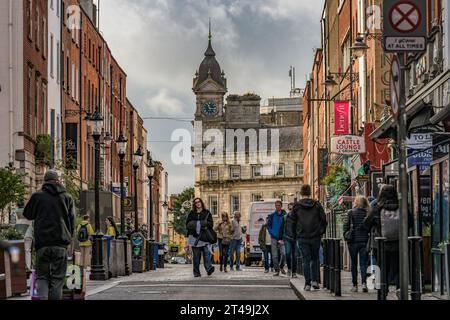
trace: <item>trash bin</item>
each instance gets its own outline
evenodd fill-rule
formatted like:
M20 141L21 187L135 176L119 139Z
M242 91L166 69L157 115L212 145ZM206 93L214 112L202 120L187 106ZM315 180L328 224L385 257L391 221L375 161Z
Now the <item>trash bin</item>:
M165 247L164 243L158 243L158 257L159 261L158 266L160 268L164 268L164 247Z
M150 270L154 269L154 265L153 267L151 263L153 248L153 243L151 240L147 240L146 243L146 271L150 271Z
M154 260L154 265L155 271L159 266L159 243L157 242L153 242L153 246L154 252L153 250Z

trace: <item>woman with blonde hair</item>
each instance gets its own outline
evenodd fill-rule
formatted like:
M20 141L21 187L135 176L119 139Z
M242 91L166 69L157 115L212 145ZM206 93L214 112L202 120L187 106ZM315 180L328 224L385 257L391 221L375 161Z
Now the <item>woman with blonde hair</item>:
M353 284L352 292L358 292L358 272L357 267L359 255L362 288L363 292L368 292L367 284L366 280L367 276L368 260L367 243L369 239L369 232L364 226L364 221L368 213L369 205L367 198L363 196L356 196L353 207L348 213L346 222L343 227L344 237L347 242L351 263L352 282Z
M219 241L220 259L219 257L220 263L220 271L227 272L228 255L230 247L232 237L234 229L227 212L223 212L221 215L221 221L217 224L215 228L214 228L218 235Z

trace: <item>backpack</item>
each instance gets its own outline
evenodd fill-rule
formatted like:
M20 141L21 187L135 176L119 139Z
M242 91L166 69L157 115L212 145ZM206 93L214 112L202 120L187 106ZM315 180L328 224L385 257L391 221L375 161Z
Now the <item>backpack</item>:
M79 226L81 227L80 228L78 232L78 241L81 242L85 242L89 240L89 236L87 224L83 224Z
M400 210L398 209L394 211L390 211L383 208L380 213L381 227L381 236L386 238L388 242L389 241L399 241L400 219Z

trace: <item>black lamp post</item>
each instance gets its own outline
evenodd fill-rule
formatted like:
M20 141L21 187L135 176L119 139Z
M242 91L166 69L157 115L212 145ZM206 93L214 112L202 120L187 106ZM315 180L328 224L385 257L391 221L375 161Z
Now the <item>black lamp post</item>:
M93 237L92 258L90 280L106 280L107 276L103 262L103 258L104 254L103 249L103 235L100 228L100 205L99 201L100 185L100 179L99 175L100 171L100 140L103 130L103 117L97 110L93 114L89 114L86 118L92 130L92 135L95 145L95 195L94 199L95 205L95 233Z
M149 189L149 213L148 217L149 219L148 223L149 231L149 238L150 240L154 240L153 216L153 212L152 191L152 182L155 170L155 164L152 158L149 155L148 165L148 169Z
M142 150L140 145L138 149L133 156L134 182L135 202L134 210L135 208L135 228L134 232L131 236L131 240L133 256L132 265L132 271L137 273L143 272L144 264L143 258L144 252L143 252L145 240L143 234L139 230L138 208L137 183L138 178L137 171L141 163L143 155Z
M118 139L116 142L118 150L118 154L120 161L120 192L121 196L120 209L120 219L121 223L119 240L123 241L124 245L124 256L125 272L125 276L130 274L128 263L128 239L125 234L125 216L124 203L125 199L124 180L124 159L126 154L127 146L127 140L121 132Z

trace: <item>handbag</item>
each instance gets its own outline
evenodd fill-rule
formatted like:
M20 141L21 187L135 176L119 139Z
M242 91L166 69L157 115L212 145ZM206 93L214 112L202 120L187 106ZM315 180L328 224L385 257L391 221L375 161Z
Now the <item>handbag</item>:
M206 228L201 230L199 235L196 241L195 245L197 245L200 240L200 239L202 232L205 232L205 242L207 242L211 244L214 244L218 242L217 234L213 229L213 228L208 227ZM207 220L209 216L212 213L208 212L208 215L207 215L205 220Z
M352 214L351 216L349 212L350 218L350 229L346 232L344 233L344 237L345 241L350 242L353 240L354 236L354 227L353 223Z

